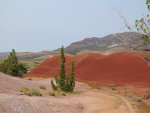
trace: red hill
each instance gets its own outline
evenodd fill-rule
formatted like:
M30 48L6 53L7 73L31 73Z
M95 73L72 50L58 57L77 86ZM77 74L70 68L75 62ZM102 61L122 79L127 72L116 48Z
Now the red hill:
M76 55L75 56L71 55L66 55L66 70L67 74L69 73L70 69L71 61L74 60L75 62L75 68L76 68L75 72L75 76L80 79L84 80L100 82L107 82L127 84L130 83L149 84L150 86L150 69L145 61L139 55L139 54L131 52L117 52L119 53L115 53L108 56L106 56L96 53L88 53ZM41 77L45 78L52 77L59 74L59 65L60 61L59 59L59 55L53 56L55 57L50 58L38 66L26 75L24 76L27 77Z

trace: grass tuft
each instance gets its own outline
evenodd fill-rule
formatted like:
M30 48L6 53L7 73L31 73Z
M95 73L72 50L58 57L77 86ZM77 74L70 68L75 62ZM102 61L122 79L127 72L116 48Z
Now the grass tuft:
M33 95L38 96L42 96L42 94L39 90L35 89L31 89L29 92L29 96L35 96Z
M70 93L72 94L81 94L81 91L74 91L72 92Z
M116 87L118 85L114 84L110 84L106 86L110 87Z
M56 96L55 92L49 92L49 95L52 96Z
M46 90L46 87L44 86L39 86L40 89L42 89Z
M20 93L21 92L25 94L28 92L29 92L29 88L25 87L23 87L20 89Z
M20 90L20 92L21 92L26 95L31 96L42 96L42 94L39 90L35 89L30 89L26 87L22 87Z

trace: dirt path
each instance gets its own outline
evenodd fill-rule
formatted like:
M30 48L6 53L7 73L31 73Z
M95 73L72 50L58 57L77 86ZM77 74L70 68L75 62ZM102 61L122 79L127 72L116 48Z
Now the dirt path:
M84 107L83 111L85 111L82 113L134 113L134 111L129 103L123 98L118 96L110 95L103 93L99 92L101 91L95 90L91 90L89 91L88 91L79 96L75 97L73 97L73 99L81 103Z

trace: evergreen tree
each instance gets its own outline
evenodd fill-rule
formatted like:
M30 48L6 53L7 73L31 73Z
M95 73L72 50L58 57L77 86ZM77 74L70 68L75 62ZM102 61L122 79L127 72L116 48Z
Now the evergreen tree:
M60 67L60 77L59 81L60 87L61 90L65 90L65 81L66 77L65 72L65 60L64 51L64 47L62 46L60 54L60 58L61 62Z
M3 63L0 64L0 71L4 73L9 75L18 77L22 77L23 74L27 73L27 69L25 65L21 63L19 63L18 58L17 58L15 50L13 49L9 56L8 55L8 59L4 60Z
M75 86L75 81L74 74L74 70L75 66L74 68L74 62L72 62L71 70L70 77L70 91L74 91L73 90Z
M75 86L74 70L74 62L72 62L71 72L69 76L68 77L65 73L65 57L64 50L63 46L62 46L60 54L60 61L61 59L60 67L60 71L59 78L55 77L55 83L52 79L51 84L51 85L54 91L59 90L61 90L65 92L72 92Z

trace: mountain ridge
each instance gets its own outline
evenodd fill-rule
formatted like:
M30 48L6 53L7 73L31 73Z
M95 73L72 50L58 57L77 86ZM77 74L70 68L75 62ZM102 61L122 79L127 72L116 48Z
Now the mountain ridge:
M122 33L119 33L107 35L103 37L100 38L96 37L86 38L81 41L76 42L72 43L68 46L65 49L66 53L73 54L83 53L82 52L82 51L87 50L88 53L88 50L102 53L109 51L115 52L120 51L133 50L133 49L128 47L123 41L124 40L128 40L128 44L131 45L136 48L140 48L143 46L139 45L142 43L142 38L141 40L139 36L138 35L140 34L133 32L126 32Z

